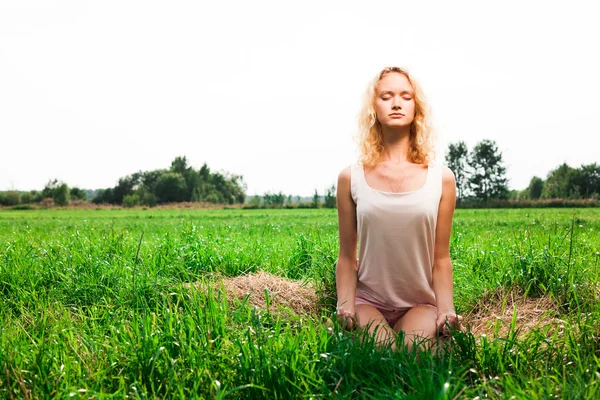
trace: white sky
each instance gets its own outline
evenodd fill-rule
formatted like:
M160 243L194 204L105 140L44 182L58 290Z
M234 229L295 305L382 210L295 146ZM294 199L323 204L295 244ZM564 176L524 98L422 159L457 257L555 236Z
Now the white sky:
M438 160L443 160L447 143L465 140L470 149L485 137L496 141L505 158L511 188L525 188L533 175L543 176L564 161L573 166L600 161L600 75L598 7L590 1L451 2L381 1L226 1L0 1L0 189L41 190L49 179L57 178L72 186L94 189L114 186L119 178L140 170L167 168L175 157L183 154L196 169L206 162L212 170L224 170L243 175L250 195L268 191L307 196L336 182L339 171L356 160L356 117L367 81L386 65L404 66L421 82L433 112L433 122L439 135Z

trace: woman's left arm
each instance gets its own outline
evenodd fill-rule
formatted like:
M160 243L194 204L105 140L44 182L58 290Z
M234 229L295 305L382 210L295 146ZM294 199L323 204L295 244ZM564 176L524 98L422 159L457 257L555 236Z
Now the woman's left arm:
M438 314L436 324L439 332L444 335L449 333L446 322L455 329L459 329L459 318L455 313L453 297L452 263L450 258L449 245L453 218L456 202L456 184L454 174L449 168L444 166L442 169L442 193L438 210L435 241L433 272L433 288L436 298Z

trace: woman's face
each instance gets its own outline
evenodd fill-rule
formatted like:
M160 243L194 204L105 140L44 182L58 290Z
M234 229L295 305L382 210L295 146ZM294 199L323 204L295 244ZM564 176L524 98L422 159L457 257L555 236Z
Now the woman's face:
M410 126L414 118L415 112L414 91L406 76L400 73L393 72L385 75L379 82L376 89L375 109L378 121L384 126L393 127Z

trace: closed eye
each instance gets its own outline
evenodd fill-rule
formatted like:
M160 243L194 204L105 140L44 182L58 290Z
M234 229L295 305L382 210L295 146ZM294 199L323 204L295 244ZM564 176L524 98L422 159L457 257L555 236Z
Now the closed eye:
M392 98L393 97L387 96L382 96L381 99L384 100L388 100ZM412 100L412 97L403 97L403 99L408 101Z

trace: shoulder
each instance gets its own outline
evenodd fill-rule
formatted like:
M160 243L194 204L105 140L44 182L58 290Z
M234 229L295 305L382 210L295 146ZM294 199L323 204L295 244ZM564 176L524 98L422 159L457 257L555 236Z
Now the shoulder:
M339 173L338 178L337 192L338 196L338 209L340 204L351 204L352 201L354 201L354 193L353 186L351 179L353 164L346 167ZM345 203L347 199L348 203Z
M442 165L441 164L442 181L444 185L454 185L455 183L455 176L453 172L449 167Z
M442 185L442 198L447 199L450 201L454 201L456 194L456 185L455 176L452 170L446 166L441 165Z
M350 165L346 167L338 174L338 183L344 183L349 184L351 180L351 173L352 165Z
M455 184L455 176L452 170L448 167L438 162L434 161L430 163L431 167L440 169L439 170L442 178L442 181L443 185L451 185Z

